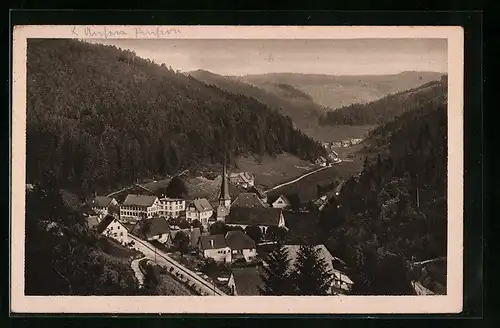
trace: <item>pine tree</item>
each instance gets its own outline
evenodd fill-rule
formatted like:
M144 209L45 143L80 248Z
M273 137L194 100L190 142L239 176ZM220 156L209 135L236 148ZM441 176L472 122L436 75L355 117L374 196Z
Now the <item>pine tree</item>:
M290 262L287 249L281 246L269 254L266 260L267 266L263 266L263 273L261 276L263 283L262 287L258 287L262 295L293 295L293 285L290 279L290 274L289 270Z
M318 249L310 245L302 245L299 250L292 274L292 279L294 283L297 295L327 295L329 290L332 278L328 270L327 264L323 258L320 258Z

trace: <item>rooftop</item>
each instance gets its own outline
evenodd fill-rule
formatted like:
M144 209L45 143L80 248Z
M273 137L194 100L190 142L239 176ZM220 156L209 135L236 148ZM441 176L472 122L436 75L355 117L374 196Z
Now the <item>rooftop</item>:
M226 219L226 223L233 224L255 225L264 226L276 226L279 224L279 220L282 213L282 210L278 208L262 208L252 207L248 208L242 207L233 207L230 212Z
M203 250L214 249L218 249L227 247L226 245L225 236L221 234L219 235L204 235L200 236L200 240L201 246Z
M205 198L204 198L193 199L192 203L197 211L200 212L213 211L213 207L210 205L209 201Z
M147 238L150 238L159 235L165 234L170 232L170 227L166 219L157 217L146 221L147 222L145 226L145 231L144 231Z
M227 232L225 237L226 241L226 245L232 249L232 250L255 249L256 247L254 240L252 239L247 235L244 232L237 230L233 231L229 231Z
M113 199L112 197L102 196L98 196L91 200L90 205L93 207L108 207L111 203Z
M123 203L124 206L150 206L154 203L157 198L156 196L149 195L145 195L129 194L126 198Z
M267 207L267 204L264 204L256 193L246 192L242 192L244 193L239 194L237 198L235 199L231 205L233 207L261 207L259 208Z
M259 273L257 267L246 267L244 268L236 268L232 270L232 274L236 287L237 294L243 296L260 295L259 288L262 284L262 280Z

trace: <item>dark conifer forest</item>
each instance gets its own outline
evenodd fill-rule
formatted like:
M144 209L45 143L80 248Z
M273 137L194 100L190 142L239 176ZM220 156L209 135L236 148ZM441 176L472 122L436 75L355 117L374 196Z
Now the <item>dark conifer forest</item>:
M183 168L189 168L204 162L221 162L225 148L233 156L246 153L263 154L275 154L289 152L301 158L312 160L324 152L320 145L294 128L291 120L254 99L226 92L179 73L166 65L158 65L150 60L137 57L135 53L110 46L99 45L72 40L33 40L28 41L27 112L27 181L38 181L44 171L52 171L62 187L81 192L85 195L128 184L139 178L172 174Z
M356 293L367 294L405 294L410 289L404 273L404 262L423 260L446 256L447 252L447 109L445 101L429 101L415 109L405 113L398 118L375 129L363 144L368 153L379 155L366 157L364 168L359 177L353 177L346 181L338 198L330 203L323 213L320 222L321 241L325 242L331 250L347 261L355 271L353 275L357 288ZM387 284L387 277L384 272L399 272L394 279L400 279L392 284ZM435 95L439 99L446 99L446 93Z

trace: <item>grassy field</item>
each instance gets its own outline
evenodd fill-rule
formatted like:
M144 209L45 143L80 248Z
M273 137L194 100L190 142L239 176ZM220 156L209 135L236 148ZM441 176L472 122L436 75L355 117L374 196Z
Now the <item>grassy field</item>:
M238 159L237 163L239 171L255 172L256 184L266 189L284 182L289 181L306 173L317 168L318 166L308 161L302 160L290 154L285 153L279 155L275 158L265 155L260 163L256 158L248 157L243 157Z
M360 168L357 162L342 162L331 167L306 177L294 183L282 187L269 192L268 195L271 196L282 194L298 194L301 201L308 201L317 197L317 184L326 184L338 180L344 180L359 173Z

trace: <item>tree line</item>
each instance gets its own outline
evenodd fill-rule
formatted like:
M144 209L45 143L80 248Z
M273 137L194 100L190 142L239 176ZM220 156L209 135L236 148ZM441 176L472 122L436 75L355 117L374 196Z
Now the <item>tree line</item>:
M440 81L430 82L419 87L387 96L378 100L363 104L357 103L342 107L332 111L328 111L319 118L319 124L324 125L379 125L390 121L406 112L412 111L423 106L434 106L440 103L446 99L447 76L443 76Z
M236 155L248 153L272 155L287 151L301 158L313 160L325 150L316 142L294 128L291 119L251 98L226 92L214 86L209 86L193 78L182 75L166 67L135 56L132 61L129 53L115 47L91 44L73 40L28 40L27 113L27 177L29 181L38 181L46 171L52 170L62 187L88 194L95 192L102 192L131 183L143 177L172 175L180 169L193 168L208 162L222 162L226 150L232 160Z
M364 294L405 294L412 293L407 276L406 263L417 260L426 260L447 255L447 115L446 104L441 103L433 105L429 103L377 129L366 142L377 147L379 154L373 158L366 157L363 169L359 177L352 177L346 181L339 196L331 201L320 218L318 231L323 232L317 237L323 242L336 254L347 261L353 270L353 275L357 282L354 292Z

